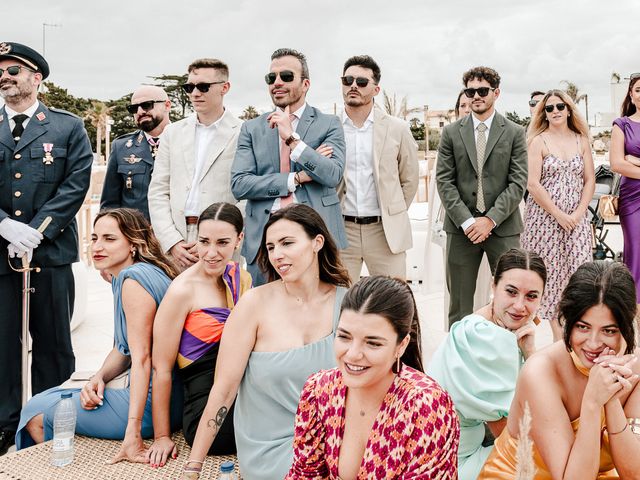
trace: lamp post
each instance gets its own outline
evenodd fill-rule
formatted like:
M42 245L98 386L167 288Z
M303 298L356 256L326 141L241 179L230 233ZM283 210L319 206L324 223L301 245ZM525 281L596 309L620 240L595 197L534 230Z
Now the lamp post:
M45 50L46 42L46 27L51 27L53 28L62 27L62 24L53 23L49 23L43 22L42 25L42 56L46 58L45 56L46 52Z

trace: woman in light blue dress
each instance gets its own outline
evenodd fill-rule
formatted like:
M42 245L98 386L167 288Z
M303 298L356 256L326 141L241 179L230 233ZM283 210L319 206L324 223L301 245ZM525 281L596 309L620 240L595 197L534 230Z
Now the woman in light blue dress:
M535 334L536 314L543 294L547 273L543 260L536 253L520 249L511 249L500 257L497 264L492 287L493 297L491 303L453 325L449 334L434 354L428 372L450 395L453 400L460 422L460 441L458 453L458 480L475 480L491 450L492 446L484 447L485 425L496 438L505 426L508 413L515 391L518 374L524 362L535 350Z
M257 260L270 282L246 292L229 315L221 340L213 387L199 424L189 460L185 466L183 478L197 478L206 455L235 398L234 426L240 473L245 480L271 480L284 478L292 464L295 415L303 386L310 375L320 370L334 367L333 341L342 298L350 282L347 271L341 264L336 246L319 214L310 207L303 204L292 204L273 213L266 224Z
M151 333L156 310L177 270L165 256L146 219L137 210L122 208L100 212L94 222L94 231L92 235L92 254L95 267L111 276L114 299L114 346L101 367L82 388L71 388L76 406L77 416L76 433L93 437L124 440L120 451L113 460L145 461L142 439L152 436L150 376L151 370ZM16 440L18 450L53 438L53 414L64 388L54 387L33 397L22 410ZM179 426L182 406L178 387L172 410L173 425ZM130 380L117 388L104 387L111 380L128 370Z

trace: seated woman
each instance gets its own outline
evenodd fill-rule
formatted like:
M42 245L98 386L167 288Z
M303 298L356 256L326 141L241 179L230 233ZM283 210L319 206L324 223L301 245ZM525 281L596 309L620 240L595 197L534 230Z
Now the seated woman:
M303 478L324 479L417 478L440 479L455 479L459 426L451 398L436 382L423 373L421 354L421 339L417 309L410 287L402 281L383 276L371 276L362 279L348 291L343 302L334 347L338 368L322 371L310 377L304 387L296 416L293 464L286 478L291 480Z
M498 259L492 288L493 296L491 303L453 325L449 334L434 354L428 372L452 397L461 425L460 445L458 451L458 474L460 480L475 480L492 447L483 447L486 426L494 436L498 436L506 424L506 418L515 390L518 374L523 363L535 350L533 319L540 304L546 280L546 269L541 257L535 253L519 249L510 249Z
M303 204L293 204L273 213L266 224L258 256L259 265L271 283L247 291L231 313L224 328L212 390L198 427L190 458L182 478L196 478L209 448L221 427L236 397L234 423L239 465L242 476L252 480L284 478L291 464L294 418L303 384L310 375L322 369L334 367L333 339L341 302L349 282L348 272L341 264L336 246L319 214L310 207Z
M227 203L215 203L203 211L198 220L197 252L199 260L175 279L166 294L156 316L153 333L153 407L154 443L147 453L151 466L163 466L169 455L176 456L177 451L170 435L169 403L174 367L177 363L184 390L183 435L191 446L212 385L220 341L227 317L243 293L251 287L251 276L231 259L243 236L243 219L240 210L234 205ZM208 453L220 455L236 453L233 425L233 409L232 407Z
M531 438L533 442L533 461L537 470L534 479L636 479L640 468L640 390L637 386L640 367L637 357L635 331L636 299L634 282L627 268L622 263L598 261L585 263L572 275L559 303L559 315L564 325L563 340L537 353L527 361L520 375L506 427L498 439L480 474L479 479L512 479L515 474L520 420L528 403L531 414Z
M111 275L115 306L114 323L114 346L101 367L82 388L71 389L77 412L76 433L87 436L111 439L124 439L120 452L114 457L113 462L125 459L146 462L142 439L153 435L150 384L151 364L151 343L153 323L157 308L177 270L170 260L164 255L148 221L136 210L125 208L101 211L96 217L92 237L92 254L95 267ZM53 414L63 389L55 387L33 397L22 410L19 428L16 438L17 448L22 448L51 439L53 435ZM172 403L171 426L178 427L182 412L181 391L175 391L178 401ZM118 388L104 387L109 381L129 370L129 383Z

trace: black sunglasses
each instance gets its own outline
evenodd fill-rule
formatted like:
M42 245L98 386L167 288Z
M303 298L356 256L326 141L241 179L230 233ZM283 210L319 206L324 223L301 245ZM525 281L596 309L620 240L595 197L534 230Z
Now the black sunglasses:
M468 88L464 89L464 91L465 95L469 98L474 98L475 95L477 92L480 97L486 97L490 91L494 91L495 89L496 88L485 87L482 87L478 88Z
M536 107L539 102L539 100L535 100L533 99L529 101L529 106L533 108L534 107Z
M143 111L147 112L154 108L155 103L164 103L164 100L156 100L158 101L148 100L150 101L139 102L141 103L127 105L127 111L131 114L137 114L138 108L142 108Z
M286 83L292 82L294 80L295 76L294 72L288 70L284 70L280 72L271 72L265 75L265 80L268 85L274 84L276 80L279 74L281 80Z
M371 81L367 78L363 77L355 77L350 75L346 75L341 77L342 84L345 86L350 86L352 85L354 81L358 87L362 88L366 87L369 83Z
M0 69L0 77L4 74L5 70L10 76L15 76L19 74L21 70L21 69L25 68L24 69L35 73L35 70L33 70L25 66L19 65L13 65L15 66L10 66L5 69Z
M226 81L216 81L214 82L203 82L195 84L191 83L182 84L181 87L186 93L190 94L196 89L202 93L207 93L212 85L221 84L226 83Z
M640 77L640 73L634 73L630 75L629 79L632 80L633 80Z
M558 111L562 111L566 109L566 104L561 102L554 105L553 104L547 105L544 108L547 113L549 113L553 112L554 108L557 108Z

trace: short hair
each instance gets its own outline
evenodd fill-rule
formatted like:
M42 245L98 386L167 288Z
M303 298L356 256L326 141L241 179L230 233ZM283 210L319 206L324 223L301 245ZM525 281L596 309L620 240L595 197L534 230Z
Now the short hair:
M301 74L303 79L310 79L309 71L306 58L304 54L294 49L288 48L280 48L273 52L271 56L271 60L273 60L287 56L292 56L298 59L301 65Z
M216 202L205 209L200 215L198 221L198 229L201 222L207 220L213 220L222 221L231 224L234 228L237 234L240 234L243 230L243 219L241 211L235 205L225 202Z
M466 88L468 82L473 79L485 80L489 83L492 88L499 88L500 84L500 76L497 71L491 68L482 66L472 68L464 73L462 78L463 84Z
M349 58L345 63L343 69L343 75L349 67L354 66L360 66L360 67L372 70L373 79L375 84L379 84L381 77L381 71L379 66L371 56L367 55L357 55Z
M545 95L545 92L540 91L536 90L536 91L531 92L530 97L530 99L533 99L533 97L541 95Z
M634 281L627 267L623 263L600 260L583 263L571 277L562 294L558 307L559 317L564 324L563 338L567 350L571 351L571 334L576 323L582 319L587 310L598 305L604 305L610 310L627 345L626 354L632 353L635 349L636 341L635 337L636 293Z
M216 70L220 72L225 81L229 79L229 69L227 64L220 60L212 58L201 58L193 61L188 67L188 73L191 73L193 70L203 68L211 68Z
M546 284L547 278L547 270L544 261L538 253L520 248L512 248L500 256L497 262L494 277L494 284L497 285L505 272L512 269L519 269L532 271L538 275L543 282L543 288Z

